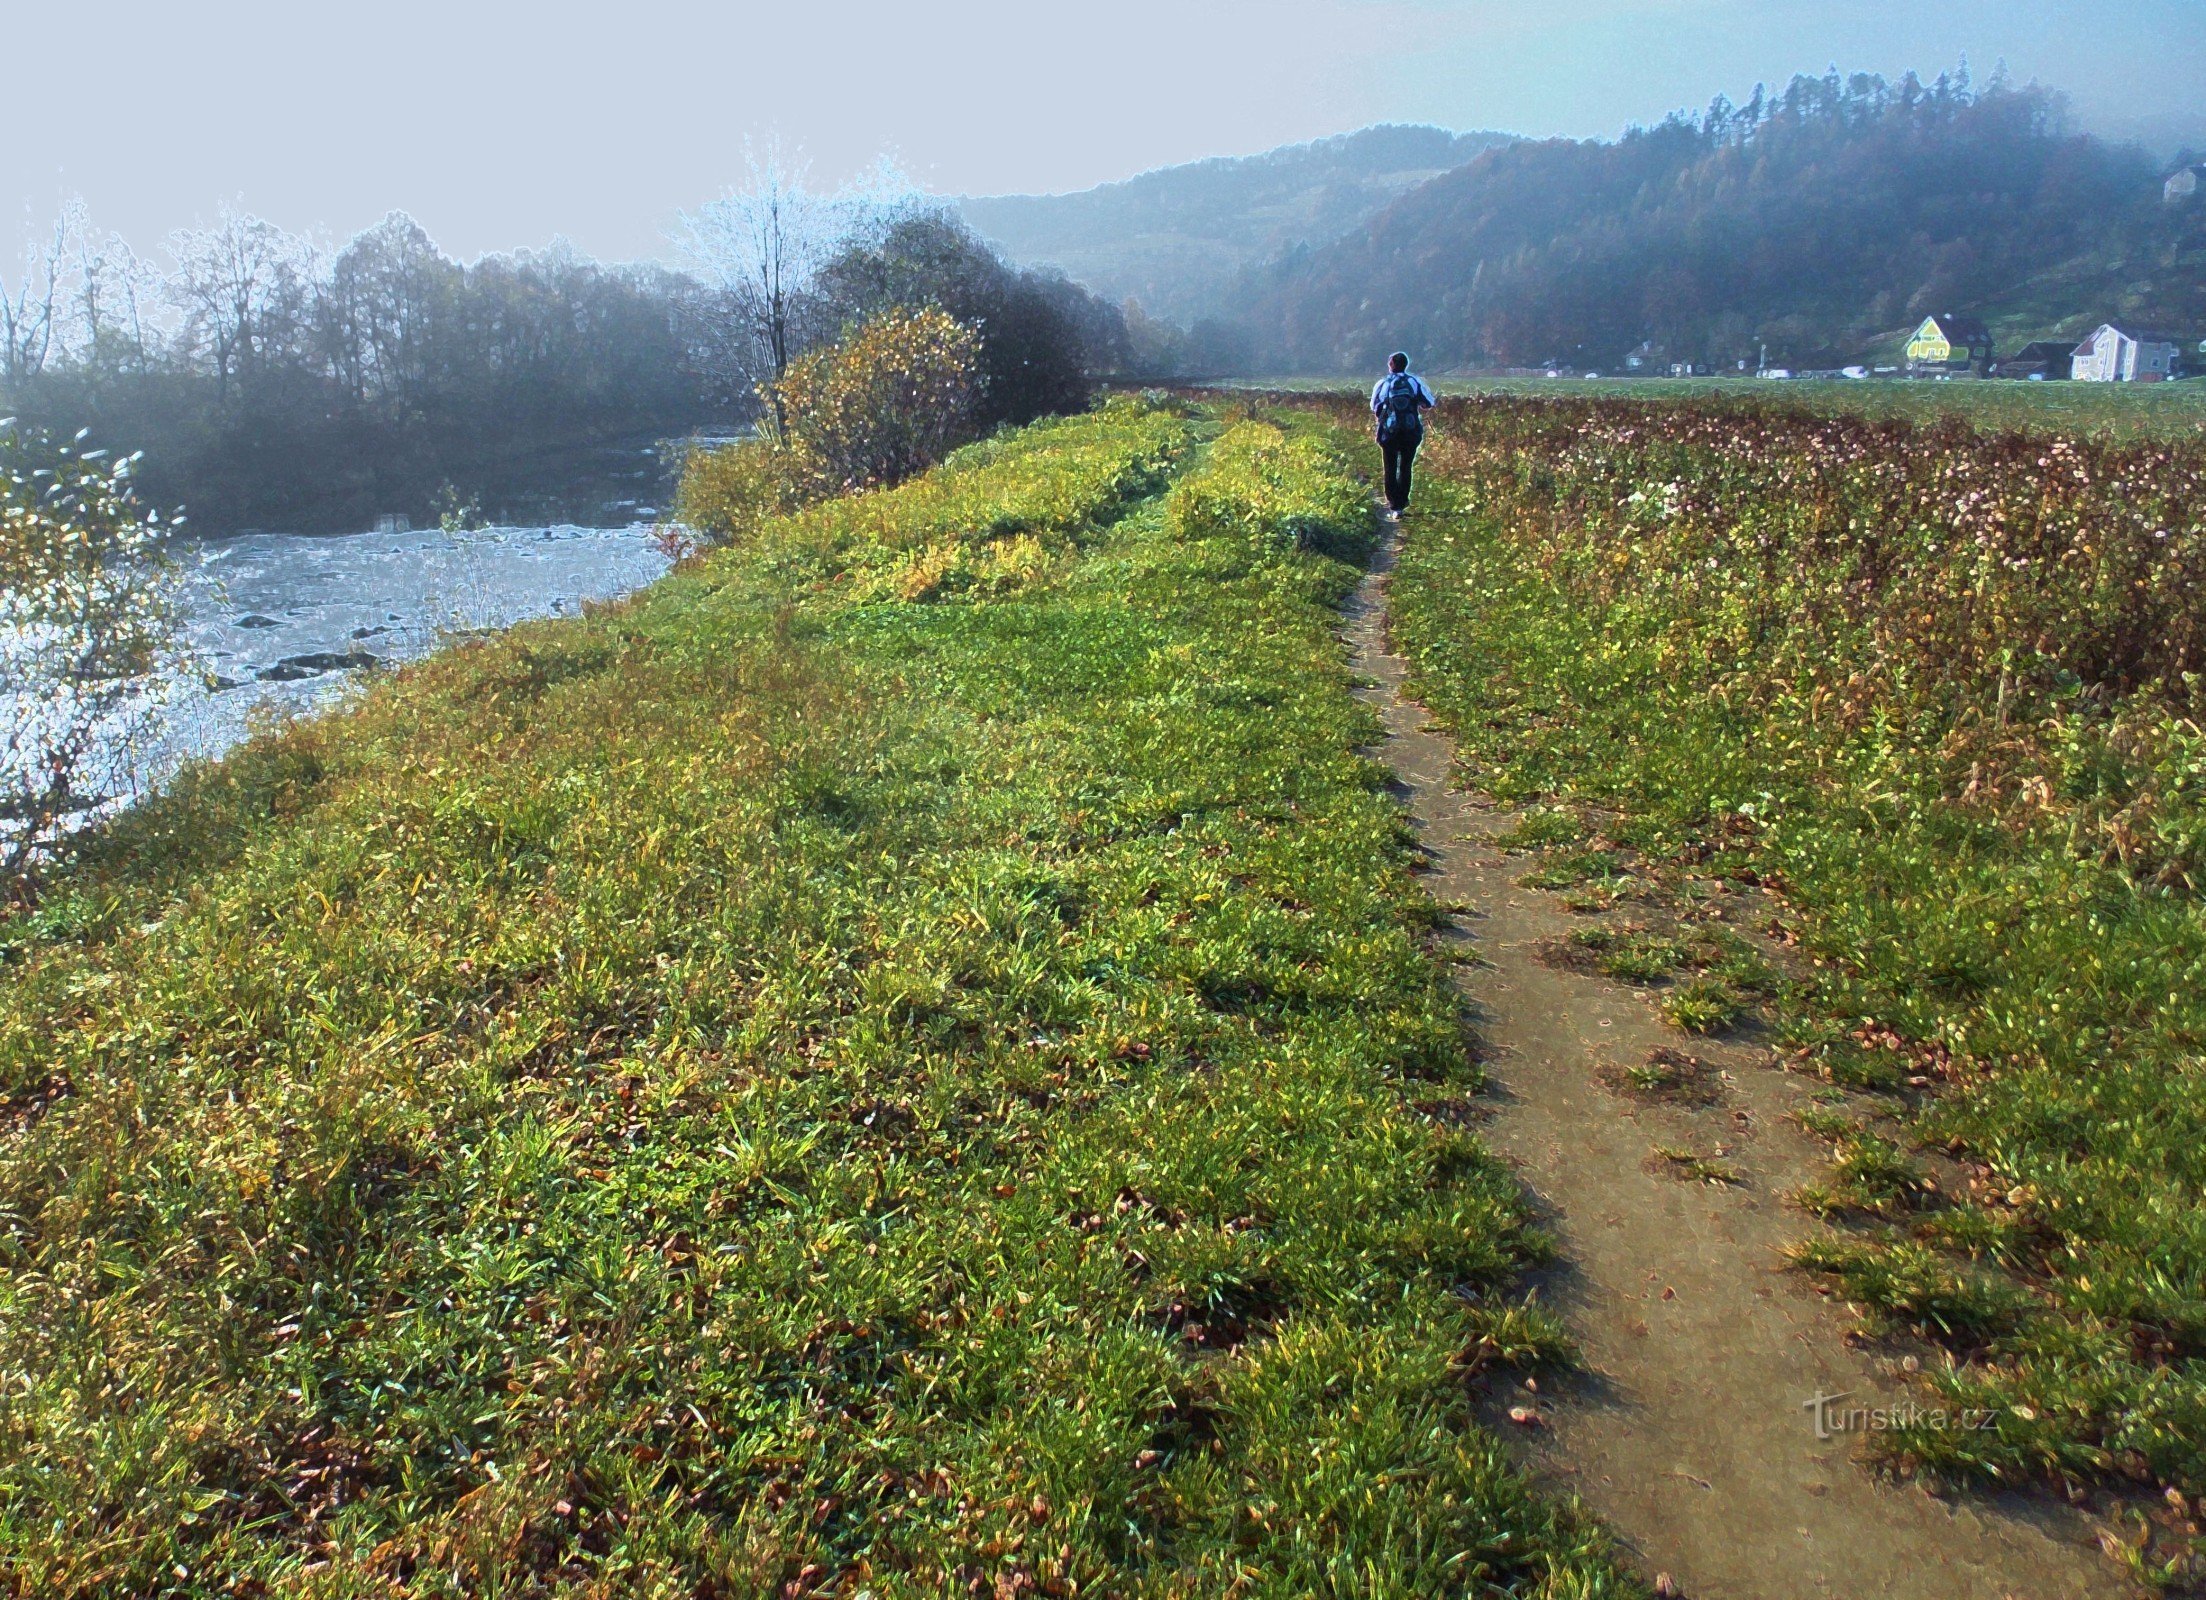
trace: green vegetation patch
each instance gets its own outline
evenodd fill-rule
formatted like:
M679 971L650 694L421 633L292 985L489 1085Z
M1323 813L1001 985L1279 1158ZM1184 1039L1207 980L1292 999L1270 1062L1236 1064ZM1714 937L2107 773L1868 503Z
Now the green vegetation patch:
M1189 417L1122 405L973 448L930 479L783 519L622 606L457 649L385 681L356 709L267 735L116 824L41 913L6 930L0 1041L9 1123L0 1151L0 1537L15 1587L45 1594L1628 1594L1596 1532L1531 1491L1471 1415L1476 1370L1558 1356L1559 1329L1507 1288L1538 1251L1508 1172L1417 1103L1475 1087L1451 989L1421 942L1428 919L1333 631L1368 528L1367 504L1308 425L1242 424L1205 462ZM1031 536L1053 559L1033 583L901 584L915 554ZM1271 512L1214 517L1215 474L1261 479Z
M1627 1096L1651 1102L1703 1107L1721 1104L1725 1097L1725 1082L1721 1070L1706 1060L1669 1046L1659 1046L1647 1051L1639 1064L1603 1069L1602 1078L1613 1088Z
M1954 1364L1936 1381L1969 1403L2010 1405L2027 1422L1971 1435L1964 1451L1900 1437L1925 1463L2008 1482L2040 1473L2160 1480L2195 1495L2206 1483L2206 1102L2199 1090L2206 970L2197 646L2206 636L2206 446L1931 428L1740 406L1489 398L1443 409L1393 590L1394 626L1426 703L1454 729L1474 780L1508 804L1603 815L1605 833L1669 878L1728 876L1767 890L1796 984L1741 942L1660 996L1671 1021L1690 1033L1726 1027L1753 993L1775 994L1801 1063L1853 1088L1898 1090L1896 1139L1848 1138L1820 1204L1861 1214L1866 1231L1802 1258L1875 1314L1948 1343ZM1974 1176L1953 1204L1933 1203L1907 1148L1948 1149Z
M1714 1186L1736 1186L1745 1182L1743 1173L1735 1166L1715 1156L1702 1156L1688 1149L1666 1146L1656 1146L1653 1156L1660 1168L1680 1180Z
M1750 377L1667 379L1497 378L1439 385L1442 395L1653 402L1695 412L1720 407L1743 413L1849 416L1930 426L1943 422L1957 422L1988 432L2021 430L2119 439L2191 439L2206 422L2206 383L2148 384L1958 380L1943 382L1891 379L1774 382ZM2035 336L2040 323L2019 341Z

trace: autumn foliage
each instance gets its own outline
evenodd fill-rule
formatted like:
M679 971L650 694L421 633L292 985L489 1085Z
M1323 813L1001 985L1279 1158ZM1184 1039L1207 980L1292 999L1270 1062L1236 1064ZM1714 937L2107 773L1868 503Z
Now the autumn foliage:
M768 427L759 439L694 457L684 475L677 504L682 520L721 542L751 532L765 518L832 495L895 485L925 470L970 436L979 392L980 336L939 309L898 307L868 318L835 343L800 356L780 380L760 387Z

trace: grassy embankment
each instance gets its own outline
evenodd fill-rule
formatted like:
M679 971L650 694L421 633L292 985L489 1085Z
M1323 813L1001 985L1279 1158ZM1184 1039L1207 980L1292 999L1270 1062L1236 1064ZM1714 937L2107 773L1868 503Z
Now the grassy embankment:
M1452 405L1430 450L1428 487L1393 589L1396 625L1430 705L1454 727L1476 784L1534 809L1523 839L1550 847L1542 882L1580 881L1581 904L1634 910L1731 874L1773 886L1802 959L1778 1010L1787 1037L1834 1082L1898 1095L1883 1127L1817 1120L1838 1157L1830 1183L1801 1198L1843 1225L1801 1258L1887 1322L1924 1331L1948 1352L1929 1380L1952 1400L1997 1409L1991 1433L1905 1429L1883 1440L1943 1473L2001 1479L2136 1477L2206 1491L2206 983L2206 744L2197 722L2206 644L2206 446L1991 435L1732 409L1513 399ZM1723 1009L1747 998L1706 974L1696 980ZM1959 1159L1945 1184L1922 1161L1933 1147Z
M1476 1370L1554 1351L1553 1325L1510 1299L1512 1273L1534 1253L1509 1180L1444 1113L1475 1085L1449 987L1420 942L1429 920L1331 629L1369 531L1364 490L1315 442L1125 405L974 448L919 483L790 517L624 605L457 649L388 680L354 709L264 737L121 823L35 917L7 926L0 1050L11 1123L0 1143L0 1542L18 1593L1278 1594L1625 1594L1595 1535L1531 1494L1471 1415Z

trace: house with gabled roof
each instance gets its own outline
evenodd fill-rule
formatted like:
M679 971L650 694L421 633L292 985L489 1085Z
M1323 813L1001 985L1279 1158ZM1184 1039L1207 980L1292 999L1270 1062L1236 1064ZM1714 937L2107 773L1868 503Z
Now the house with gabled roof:
M2173 336L2105 323L2075 347L2072 359L2072 376L2078 381L2115 382L2159 382L2174 377L2179 364L2180 344Z
M1995 357L1992 336L1981 318L1955 313L1942 313L1927 317L1907 343L1906 356L1909 373L1919 376L1957 375L1974 371L1989 371Z
M2069 340L2045 340L2030 343L1995 363L1994 375L2000 378L2050 380L2068 380L2072 375L2072 365L2076 346Z

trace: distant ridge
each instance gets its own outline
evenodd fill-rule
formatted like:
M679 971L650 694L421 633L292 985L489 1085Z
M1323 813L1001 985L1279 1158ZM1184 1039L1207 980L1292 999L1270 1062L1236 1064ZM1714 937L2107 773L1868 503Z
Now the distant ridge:
M1228 313L1227 292L1242 270L1301 248L1323 246L1353 231L1410 190L1513 138L1493 131L1460 133L1425 125L1381 125L1247 157L1205 159L1070 194L962 198L953 203L972 226L1020 265L1053 266L1111 299L1134 298L1148 313L1186 324Z
M1995 83L1978 92L1960 74L1924 82L1831 74L1631 132L1619 141L1515 141L1430 180L1331 242L1256 265L1227 295L1261 370L1363 372L1401 346L1433 369L1552 364L1582 370L1661 370L1672 364L1830 368L1866 360L1897 361L1907 332L1929 313L1950 310L1984 318L2004 351L2120 318L2181 333L2190 349L2206 330L2206 204L2164 202L2162 168L2142 149L2076 133L2052 91Z

